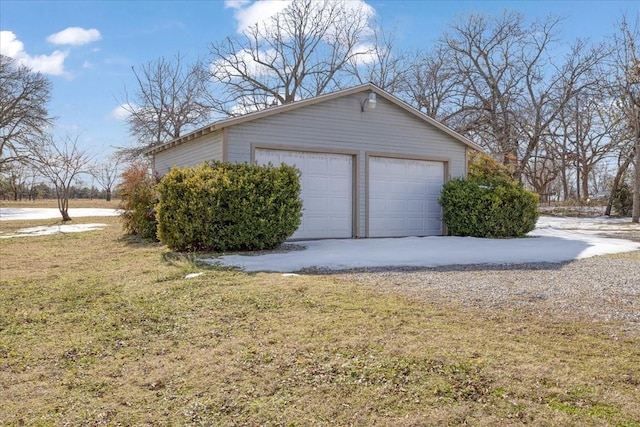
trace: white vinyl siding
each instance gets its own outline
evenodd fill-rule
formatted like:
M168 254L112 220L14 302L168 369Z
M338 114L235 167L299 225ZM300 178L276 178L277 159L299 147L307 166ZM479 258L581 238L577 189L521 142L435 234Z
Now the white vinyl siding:
M393 158L375 157L370 157L368 166L369 224L368 231L370 237L392 237L442 235L441 208L438 202L441 189L444 182L445 163L440 162Z
M303 214L301 224L291 239L338 238L349 238L353 236L352 226L353 222L353 201L352 182L353 172L352 157L347 155L276 150L258 149L255 153L256 162L262 165L270 163L277 166L283 163L297 167L301 172L301 198L303 202Z
M180 168L197 166L201 164L205 161L219 160L223 159L222 131L213 134L205 136L201 140L191 141L171 149L159 152L154 155L154 165L155 171L160 177L168 172L175 166Z

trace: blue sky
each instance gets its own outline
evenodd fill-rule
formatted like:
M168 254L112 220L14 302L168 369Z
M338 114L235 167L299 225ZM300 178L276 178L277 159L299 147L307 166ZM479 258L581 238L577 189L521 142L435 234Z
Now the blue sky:
M49 106L50 114L57 117L55 134L79 133L81 143L100 160L114 151L113 147L129 145L131 141L124 121L116 115L119 100L123 99L125 85L131 92L136 88L131 69L163 56L170 57L178 53L189 59L208 54L208 44L236 34L242 25L281 7L282 1L263 2L246 0L154 1L60 1L1 0L0 8L0 51L25 61L48 76L53 84L52 100ZM397 46L403 48L428 48L433 40L440 36L457 15L472 12L501 13L504 9L521 11L527 19L541 18L551 14L565 16L561 37L568 43L578 37L599 40L613 32L615 24L625 12L633 19L639 11L639 1L434 1L372 0L365 2L375 10L376 16L386 27L396 27Z

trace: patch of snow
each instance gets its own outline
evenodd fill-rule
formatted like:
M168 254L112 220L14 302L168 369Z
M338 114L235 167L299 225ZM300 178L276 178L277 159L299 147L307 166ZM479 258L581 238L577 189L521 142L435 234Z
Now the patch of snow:
M292 272L309 269L345 270L359 268L397 267L432 267L461 264L513 264L543 262L557 263L599 255L640 250L640 243L625 240L603 237L598 233L640 232L640 225L632 223L629 218L578 218L542 216L528 238L518 239L484 239L465 237L421 237L362 239L343 239L296 242L303 250L257 255L229 255L202 261L211 264L234 267L249 271L272 271L283 272L285 277L294 276ZM47 227L43 226L20 229L16 234L0 236L0 238L35 236L96 230L103 228L106 224L66 224ZM28 208L0 208L0 220L59 218L58 209ZM121 214L118 209L91 209L77 208L69 211L71 217L102 216L116 216ZM184 278L198 277L201 273L191 273Z
M61 215L58 209L54 208L0 208L0 220L26 220L49 219L61 218ZM117 216L121 215L121 210L117 209L99 208L71 208L68 211L70 218L79 217L94 217Z
M20 229L16 230L18 234L0 235L1 238L28 237L50 235L60 233L72 233L89 231L100 230L108 225L101 223L90 223L88 224L80 224L72 225L68 224L49 226L39 226Z
M612 231L619 229L640 231L640 225L631 223L629 219L612 219L606 218L584 219L541 217L537 227L526 239L486 239L467 237L421 237L362 239L341 239L298 242L306 250L249 256L237 255L228 255L203 261L210 264L234 267L247 271L263 271L292 272L309 269L345 270L384 267L433 267L466 264L515 264L545 262L555 263L599 255L640 250L640 243L627 240L602 237L595 232Z
M197 272L199 273L192 273L185 275L184 279L191 279L196 278L204 274L201 272Z
M571 230L592 230L613 231L640 230L640 225L632 223L629 218L612 218L605 216L590 218L564 217L541 216L536 225L536 229L544 229L549 228Z

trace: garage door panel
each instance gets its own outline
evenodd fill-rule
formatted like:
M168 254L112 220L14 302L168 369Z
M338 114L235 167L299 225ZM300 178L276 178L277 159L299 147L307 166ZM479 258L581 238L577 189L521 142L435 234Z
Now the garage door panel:
M389 191L395 194L402 193L407 185L407 183L398 180L394 180L389 182L389 184L385 187L387 187Z
M405 227L405 221L404 217L390 216L389 215L386 219L382 219L377 221L380 227L386 226L389 230L397 232L402 231Z
M408 218L408 219L407 223L410 230L422 230L424 226L424 219L422 218Z
M327 193L330 189L330 179L326 176L313 175L311 176L307 176L304 178L306 190L312 192L322 192Z
M328 200L328 209L333 213L333 217L347 216L351 217L352 205L350 199L342 198L335 198Z
M406 212L406 207L403 200L396 200L390 199L391 203L388 205L384 211L387 214L391 216L404 216Z
M332 218L326 223L326 229L332 234L337 235L341 237L352 237L350 236L343 236L344 232L344 228L342 224L346 221L351 221L351 216L337 216Z
M425 212L425 204L423 200L408 200L407 203L407 210L408 212L424 214Z
M326 159L319 158L318 161L313 162L313 161L308 162L305 169L309 174L314 175L325 175L329 172L330 168L330 162Z
M427 192L427 187L426 183L422 182L409 182L405 184L405 186L410 188L402 189L402 193L412 195L418 195L422 196L426 194Z
M304 199L305 203L303 207L305 211L309 212L309 216L313 215L312 212L324 212L328 210L329 204L328 200L325 198L313 197L309 196Z
M427 229L431 230L435 230L433 231L439 233L441 232L441 227L442 225L440 220L439 219L431 218L426 218L426 223Z
M327 227L327 221L326 217L310 216L309 216L305 219L307 219L307 230L321 231L326 229Z
M438 219L441 214L441 207L439 204L435 203L436 204L428 204L426 209L426 213L428 217L438 216Z
M350 176L341 177L339 176L333 176L328 178L329 182L329 183L333 189L343 190L350 189L352 186L352 177Z
M378 212L385 212L388 205L388 204L385 200L377 199L376 200L370 199L369 204L369 210L373 212L373 211ZM371 217L370 218L370 222L372 221L376 221L376 219Z
M256 163L261 164L271 163L278 166L283 163L297 167L301 172L301 198L303 202L303 213L300 227L292 237L296 239L352 237L353 219L353 167L352 156L348 155L303 152L282 150L256 149L255 154Z
M418 160L376 157L371 156L369 160L368 171L369 186L368 197L369 236L374 237L424 235L440 235L442 230L441 219L441 210L438 200L444 180L444 163Z

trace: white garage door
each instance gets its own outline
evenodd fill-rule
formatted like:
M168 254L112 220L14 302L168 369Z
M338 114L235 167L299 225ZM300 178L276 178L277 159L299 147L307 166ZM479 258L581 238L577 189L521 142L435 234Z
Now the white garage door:
M442 235L441 208L438 201L444 181L444 163L440 162L376 157L370 157L368 166L369 204L369 237L378 237Z
M262 149L256 149L255 156L256 162L261 165L271 163L276 166L283 163L297 167L301 172L301 198L303 202L303 213L301 225L292 237L296 239L327 238L351 238L353 233L353 173L352 156L348 155L316 153Z

